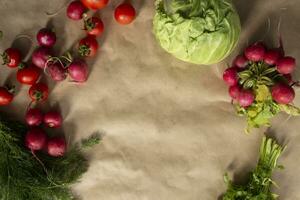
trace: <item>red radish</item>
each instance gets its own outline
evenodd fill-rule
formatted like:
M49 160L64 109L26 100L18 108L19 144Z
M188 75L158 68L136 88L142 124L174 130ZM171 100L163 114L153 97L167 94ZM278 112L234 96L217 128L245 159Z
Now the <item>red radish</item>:
M265 46L261 43L256 43L251 45L245 49L245 57L249 60L255 62L262 61L264 59L264 55L266 50L265 51Z
M39 150L43 149L43 148L46 144L47 140L47 136L45 132L42 129L38 128L32 128L32 129L28 131L25 137L25 143L26 147L33 151Z
M25 117L26 123L30 126L39 126L43 121L43 114L40 109L34 108L32 108L28 110Z
M229 67L231 68L227 68L224 72L223 75L223 79L227 85L231 86L239 84L238 83L238 75L237 68L235 67Z
M230 95L232 99L237 100L239 96L241 90L240 86L236 85L232 85L234 86L230 86L229 89L229 95Z
M88 19L87 19L84 24L84 29L86 30L87 34L96 36L100 36L103 33L104 29L104 25L101 19L97 17L93 17Z
M294 99L295 97L295 93L294 89L290 86L286 84L283 83L279 83L274 86L273 85L272 92L272 96L275 101L280 104L287 104L291 103Z
M37 83L33 85L32 85L29 90L29 95L33 102L34 101L45 101L48 97L48 86L46 84L42 83Z
M285 57L280 59L279 59L276 65L277 71L282 74L289 74L293 72L296 66L296 62L294 58L290 57Z
M265 53L264 58L264 62L269 65L275 65L282 55L282 54L279 49L273 49L269 50Z
M283 76L286 80L288 84L293 84L293 82L294 82L291 74L284 74Z
M243 107L247 107L251 105L252 105L252 104L254 101L255 97L252 91L251 90L247 90L243 89L239 92L238 100L239 104L241 104L239 105Z
M45 65L47 61L52 55L51 49L44 47L40 47L38 48L33 52L32 57L32 63L38 67L44 69L45 67Z
M55 111L51 111L47 113L44 116L44 121L45 125L46 125L51 128L58 128L62 125L62 121L63 121L62 117L60 113Z
M248 65L248 61L246 57L243 55L238 55L233 62L233 66L235 66L239 68L244 68Z
M27 67L24 65L20 65L17 74L17 79L21 84L34 85L32 84L36 83L40 76L40 69L35 66L32 64L28 67Z
M37 35L37 40L39 45L41 46L50 47L54 46L54 45L56 42L56 35L52 30L45 28L44 28L40 30Z
M47 146L47 151L50 156L56 157L60 157L64 155L66 151L66 142L64 138L60 137L55 137L57 138L53 138L48 141Z
M99 46L97 41L95 37L90 35L80 40L78 49L78 53L82 56L87 57L91 57L95 56Z
M88 76L88 67L85 61L81 59L76 59L70 64L68 68L68 72L72 80L76 82L85 82L87 80Z
M4 87L0 87L0 106L5 106L9 104L13 101L14 97L13 92L14 94L14 87L10 88L12 89Z
M66 70L62 65L62 64L58 62L56 62L48 64L47 68L46 69L47 73L49 73L50 77L55 81L61 81L65 80L67 76L66 71Z
M87 9L80 1L74 1L70 3L67 8L67 15L70 19L75 20L79 20L83 18L83 16L85 13Z
M14 48L10 48L6 49L2 55L1 55L3 60L3 64L9 66L7 67L13 68L17 67L21 61L21 53L18 49Z

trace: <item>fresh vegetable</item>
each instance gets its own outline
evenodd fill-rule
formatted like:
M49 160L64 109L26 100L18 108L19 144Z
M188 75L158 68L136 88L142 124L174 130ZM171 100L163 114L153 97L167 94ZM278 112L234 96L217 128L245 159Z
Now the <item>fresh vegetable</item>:
M135 8L129 3L122 3L115 9L114 16L116 21L120 24L125 25L129 24L135 19L136 13Z
M272 179L272 174L274 170L278 169L282 169L283 167L277 164L278 159L284 149L285 148L276 143L276 141L272 139L264 137L261 145L259 155L259 159L256 168L251 172L248 180L245 184L241 185L234 184L229 178L229 176L225 173L224 180L227 185L227 190L222 199L225 200L277 200L278 195L271 193L271 186L274 185L276 186L275 182Z
M44 47L40 47L38 48L33 52L32 57L32 63L36 66L40 68L44 69L47 62L50 57L51 59L52 53L51 49Z
M0 186L1 190L0 195L0 199L7 200L70 200L76 199L71 189L71 186L79 181L82 176L88 169L88 160L85 158L84 153L89 148L98 143L100 139L99 136L93 136L72 145L68 146L68 150L63 157L54 157L42 152L35 152L35 157L25 145L24 139L28 128L21 123L8 120L7 116L0 115L0 155L0 169L0 178L1 176Z
M91 57L95 56L99 47L98 43L95 37L93 36L88 36L79 41L78 53L82 56L87 57Z
M14 97L13 92L14 94L14 88L9 89L5 87L0 87L0 106L4 106L8 105L13 101Z
M233 63L234 67L227 68L224 72L223 77L224 82L229 86L229 94L232 99L232 103L235 105L237 112L240 116L247 116L247 125L246 132L249 132L253 128L258 128L262 126L270 126L270 120L280 112L285 112L291 115L296 116L300 115L300 109L293 105L293 101L295 97L295 92L293 88L295 84L292 79L291 74L283 74L278 71L278 63L283 59L282 56L284 51L279 48L273 49L265 52L266 46L261 43L254 43L245 49L243 53L247 58L246 61L239 55L234 59ZM247 66L243 66L245 62ZM288 69L290 66L286 65Z
M88 76L88 67L85 61L81 59L76 59L69 65L68 69L68 73L72 80L76 82L85 82L87 80Z
M47 64L46 72L49 74L52 79L52 80L57 81L62 81L66 79L67 78L67 74L66 70L63 65L59 62L51 62Z
M290 86L286 84L282 83L277 83L279 84L274 85L272 89L272 97L274 100L275 101L280 104L291 104L295 97L295 93L294 89Z
M36 108L29 108L25 116L26 123L30 126L38 126L42 124L43 120L43 114L41 110Z
M296 62L294 58L290 57L285 57L280 59L279 59L277 63L276 64L277 71L282 74L288 74L292 73L295 69L296 65Z
M32 85L29 90L29 95L33 102L36 101L45 101L48 97L48 86L46 84L42 83L37 83L33 85Z
M73 1L68 5L67 10L67 15L70 19L75 20L81 20L83 17L87 9L81 2L76 0L77 1Z
M228 68L224 71L223 75L223 79L227 85L231 86L239 84L238 83L238 73L236 68L234 67L230 67L232 68Z
M217 63L226 58L233 50L237 44L241 30L241 26L239 17L233 5L231 0L195 0L191 1L175 0L156 0L156 12L153 23L155 36L162 48L173 55L177 58L190 63L210 65L211 64Z
M3 61L3 65L6 65L11 68L17 68L21 61L21 53L18 49L14 48L9 48L7 49L6 49L2 55L1 54Z
M49 48L54 46L56 42L56 36L55 32L54 32L51 30L46 28L42 28L44 29L41 29L38 33L36 37L37 37L38 44L41 46L49 47Z
M19 69L17 73L17 80L22 84L32 85L36 83L40 76L40 69L35 66L32 64L29 66L28 67L24 64L19 66Z
M42 129L38 128L32 128L32 129L28 131L25 137L25 141L26 147L33 151L42 150L43 148L46 144L47 140L47 136L45 132Z
M104 8L107 4L108 4L109 0L81 0L81 1L87 8L96 10Z
M99 36L103 33L104 29L104 25L101 19L97 17L92 17L90 18L86 20L85 19L84 28L86 30L87 34L95 36Z
M59 157L64 156L64 155L66 151L66 142L64 138L60 137L55 137L57 138L51 138L48 142L47 147L47 151L49 155L55 157Z
M60 113L56 111L49 111L51 112L47 112L44 116L44 120L43 120L46 126L50 127L51 128L58 128L62 125L62 121L63 121L62 117Z

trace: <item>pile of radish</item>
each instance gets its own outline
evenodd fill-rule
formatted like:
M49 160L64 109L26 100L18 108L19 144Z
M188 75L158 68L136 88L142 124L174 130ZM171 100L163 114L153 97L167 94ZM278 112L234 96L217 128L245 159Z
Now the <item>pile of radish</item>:
M64 137L57 137L49 138L45 131L40 127L42 124L49 128L57 128L61 127L63 119L60 113L56 111L50 111L44 114L43 114L41 110L37 108L30 108L27 112L25 118L26 122L30 127L30 128L25 137L25 143L26 147L30 149L33 153L36 151L44 150L51 156L55 157L59 157L64 155L66 151L66 142Z

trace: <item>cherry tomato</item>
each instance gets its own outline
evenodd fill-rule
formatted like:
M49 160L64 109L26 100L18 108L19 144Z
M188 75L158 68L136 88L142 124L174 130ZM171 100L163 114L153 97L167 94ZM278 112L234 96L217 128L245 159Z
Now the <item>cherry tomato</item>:
M48 97L49 89L48 91L48 86L46 84L42 83L37 83L33 85L32 85L29 90L29 95L33 102L34 101L45 101Z
M131 4L127 3L122 3L124 4L120 4L115 10L114 16L116 20L119 24L126 25L131 23L134 19L136 15L135 9L134 8Z
M104 7L108 4L109 0L81 0L81 1L87 8L96 10L99 9L100 9Z
M93 17L91 18L90 18L85 21L84 28L86 30L87 34L91 35L98 36L102 34L104 30L104 25L101 19L97 17Z
M8 48L8 50L7 48L3 54L2 53L2 58L4 63L2 63L8 66L8 67L13 68L17 67L21 61L21 54L19 50L14 48Z
M13 95L13 91L11 91L4 87L0 87L0 106L4 106L7 105L11 103L14 97Z
M90 57L95 56L99 46L97 41L95 37L93 36L88 36L84 38L79 42L79 44L78 51L81 56Z
M24 66L18 70L17 75L17 80L22 84L32 85L36 83L40 76L40 69L35 66L35 65L32 64L28 67Z

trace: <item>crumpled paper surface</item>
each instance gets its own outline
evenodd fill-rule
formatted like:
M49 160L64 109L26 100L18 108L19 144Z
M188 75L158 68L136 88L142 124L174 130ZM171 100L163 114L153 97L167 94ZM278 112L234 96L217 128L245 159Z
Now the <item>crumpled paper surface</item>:
M190 64L179 61L162 50L158 45L152 33L152 21L154 9L154 2L149 0L134 0L133 3L138 12L138 16L133 24L128 26L120 26L113 20L113 8L122 1L112 0L109 6L99 12L104 21L106 30L104 36L99 39L101 49L96 59L89 59L91 70L88 82L81 85L75 85L67 81L57 84L50 82L51 92L49 101L43 106L45 110L51 107L59 107L64 117L64 126L62 130L68 137L76 141L97 132L103 134L103 142L87 153L90 163L90 169L74 187L74 192L84 200L217 200L226 189L222 176L226 172L242 181L249 170L255 166L259 147L265 129L256 130L250 135L244 134L245 119L236 116L227 93L227 88L221 80L222 72L234 56L249 43L263 39L270 44L277 45L278 35L278 24L288 55L294 56L300 61L299 38L300 5L298 0L252 0L234 1L240 14L243 27L239 48L224 62L209 67ZM59 0L42 1L36 0L25 1L19 0L0 0L0 28L4 33L4 38L1 42L0 52L10 46L18 34L28 34L32 36L48 23L54 26L58 35L58 44L55 48L57 53L65 51L73 46L85 34L81 30L81 23L67 20L64 9L55 17L47 17L44 11L54 11L64 3ZM300 180L298 152L300 151L299 118L293 117L286 121L287 115L282 114L273 120L273 127L267 131L288 147L279 162L285 165L285 170L275 173L275 180L280 187L274 191L280 194L280 199L293 200L300 198L299 186ZM22 120L29 101L27 94L28 87L17 85L18 92L13 104L0 110ZM1 85L7 82L16 82L15 77L16 70L1 66ZM27 53L29 42L25 39L19 39L12 44L22 48L23 53ZM300 96L299 91L294 105L300 105ZM294 76L299 78L299 69Z

